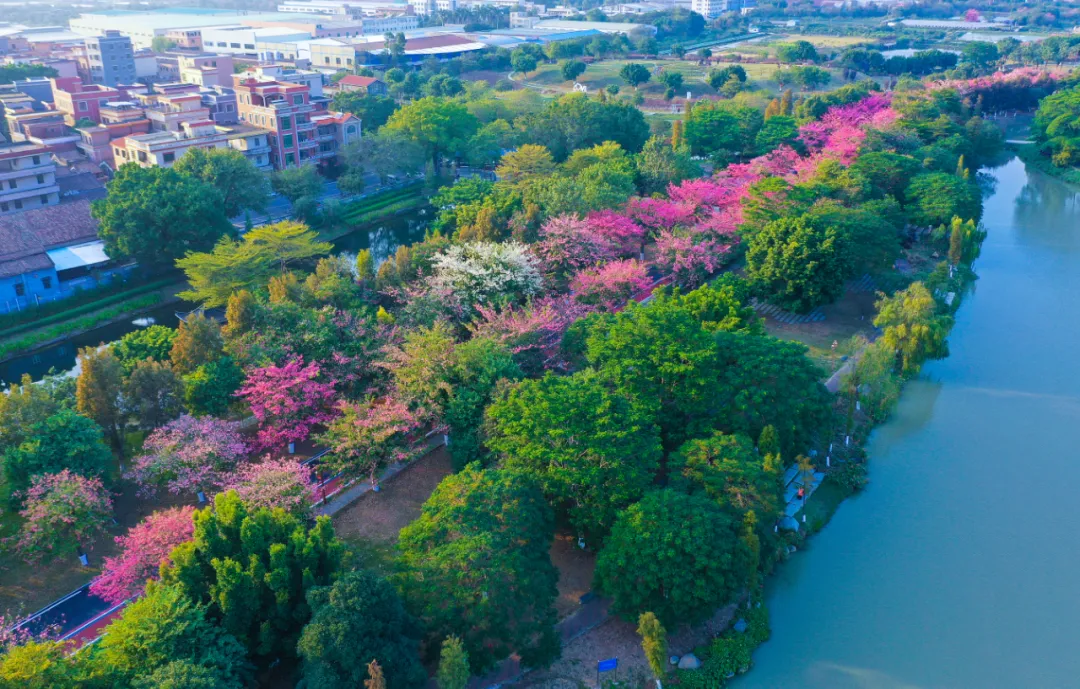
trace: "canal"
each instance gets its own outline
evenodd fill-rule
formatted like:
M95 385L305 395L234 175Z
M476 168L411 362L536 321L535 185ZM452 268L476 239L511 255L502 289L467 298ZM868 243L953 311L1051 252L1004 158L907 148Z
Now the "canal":
M25 355L0 362L0 385L4 386L17 381L27 372L35 380L39 380L50 371L63 372L70 370L75 366L77 351L81 348L115 341L127 333L154 323L171 327L177 326L176 311L187 312L194 306L185 302L158 307L138 317L103 326ZM334 240L334 253L347 253L354 254L363 249L370 249L377 265L393 255L399 245L409 245L422 240L430 218L431 209L420 209L395 215L375 225L362 228Z
M1074 528L1080 519L1080 367L1076 363L1080 329L1076 308L1080 294L1080 190L1030 170L1016 159L990 171L997 185L985 202L984 223L989 233L976 267L980 279L960 310L950 338L951 357L927 365L921 377L908 386L892 419L875 432L868 447L871 483L863 493L842 505L830 524L771 579L767 593L774 636L755 653L755 669L732 685L738 689L862 689L1080 687L1080 656L1073 645L1080 627L1080 536Z

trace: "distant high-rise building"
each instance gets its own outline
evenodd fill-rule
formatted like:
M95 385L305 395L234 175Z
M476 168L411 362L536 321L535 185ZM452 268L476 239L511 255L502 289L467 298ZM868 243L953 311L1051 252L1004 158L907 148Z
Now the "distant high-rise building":
M755 0L692 0L691 5L691 10L699 14L708 19L713 19L727 12L739 12L746 8L751 8L756 6Z
M132 43L129 37L121 35L119 31L110 30L101 36L91 36L86 39L87 61L91 83L113 86L136 83L136 69Z

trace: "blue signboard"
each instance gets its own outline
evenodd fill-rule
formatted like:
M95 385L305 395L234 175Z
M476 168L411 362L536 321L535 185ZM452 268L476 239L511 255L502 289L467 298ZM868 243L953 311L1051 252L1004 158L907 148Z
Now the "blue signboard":
M618 666L618 659L615 658L603 660L597 662L597 672L604 672L616 670Z

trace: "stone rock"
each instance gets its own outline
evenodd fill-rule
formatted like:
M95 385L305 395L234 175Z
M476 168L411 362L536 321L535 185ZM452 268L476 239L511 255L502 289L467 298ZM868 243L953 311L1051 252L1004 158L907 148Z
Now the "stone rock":
M702 666L700 660L692 653L688 653L679 660L678 667L680 669L698 669Z

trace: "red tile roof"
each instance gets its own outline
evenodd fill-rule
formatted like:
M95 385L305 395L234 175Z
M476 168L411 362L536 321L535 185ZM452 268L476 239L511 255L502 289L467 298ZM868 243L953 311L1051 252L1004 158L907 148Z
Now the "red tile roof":
M49 269L52 265L45 252L49 249L97 239L97 221L90 216L90 200L79 200L71 202L0 216L0 277L10 277L37 270Z
M338 83L341 85L360 87L368 87L375 83L380 83L379 78L350 75L341 79Z

